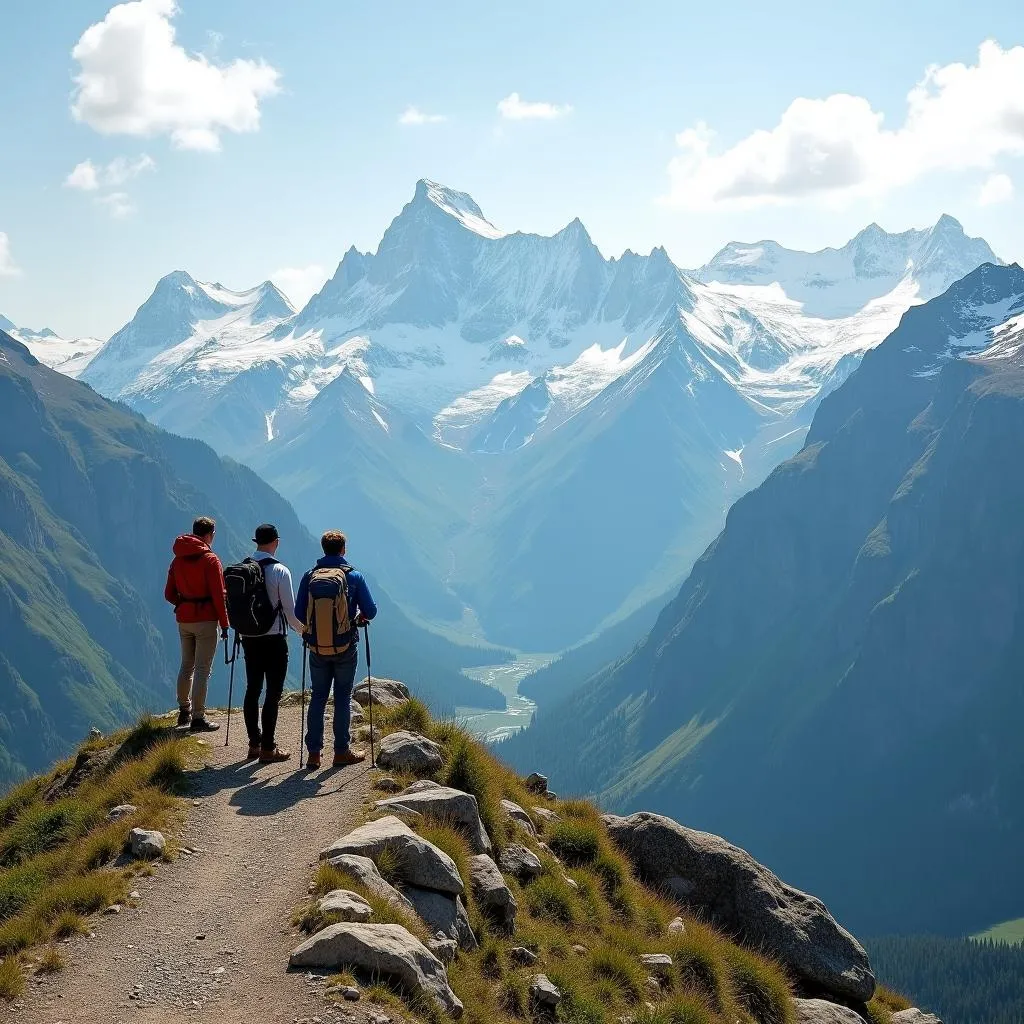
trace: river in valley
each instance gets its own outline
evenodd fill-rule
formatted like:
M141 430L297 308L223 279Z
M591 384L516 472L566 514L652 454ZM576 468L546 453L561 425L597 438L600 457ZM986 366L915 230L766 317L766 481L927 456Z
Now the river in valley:
M554 656L542 654L520 654L514 661L502 664L463 669L467 676L498 689L506 697L507 709L502 711L465 707L457 707L457 716L476 735L489 742L497 741L515 733L530 724L536 707L534 702L518 694L519 683L525 676L549 663Z

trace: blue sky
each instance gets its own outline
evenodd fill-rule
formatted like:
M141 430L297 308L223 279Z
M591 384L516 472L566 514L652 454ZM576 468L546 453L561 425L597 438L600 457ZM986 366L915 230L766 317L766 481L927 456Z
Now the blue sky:
M607 256L664 244L678 264L700 265L728 240L773 238L801 249L841 243L873 219L891 230L927 225L948 211L1007 259L1024 260L1024 22L1013 0L971 4L922 2L684 4L673 0L604 4L523 0L517 4L214 0L147 0L112 11L110 0L5 0L0 55L0 133L0 312L24 327L51 326L61 334L107 336L128 320L160 276L176 268L241 289L275 274L294 291L332 271L349 244L372 249L421 176L470 192L499 227L551 233L578 215ZM924 81L910 112L907 93Z

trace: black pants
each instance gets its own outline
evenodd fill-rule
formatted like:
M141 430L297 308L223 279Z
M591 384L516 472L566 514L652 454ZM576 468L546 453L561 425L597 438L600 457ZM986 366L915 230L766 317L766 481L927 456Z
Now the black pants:
M276 747L275 736L280 701L288 667L288 648L286 635L278 634L258 637L243 637L241 641L244 653L247 682L243 710L250 746L259 746L266 752ZM266 695L263 705L261 731L260 724L260 700L265 681Z

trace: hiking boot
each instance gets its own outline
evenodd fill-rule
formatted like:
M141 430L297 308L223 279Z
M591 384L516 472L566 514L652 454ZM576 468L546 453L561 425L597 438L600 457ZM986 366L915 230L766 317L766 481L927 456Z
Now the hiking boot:
M265 764L278 763L289 760L291 756L291 752L275 746L274 748L267 750L261 750L259 757L260 763Z
M246 759L248 761L256 760L260 758L262 752L262 748L260 744L250 744L248 748Z
M209 733L218 731L220 728L220 724L211 722L203 716L199 718L195 718L191 721L190 732L195 733Z
M192 719L191 710L187 708L180 708L177 723L178 728L188 727L190 724Z
M333 761L333 768L344 767L360 763L366 760L366 756L365 752L359 751L354 751L350 749L343 752L335 753Z
M307 769L312 770L319 769L321 766L321 755L319 752L315 753L308 753L306 764Z

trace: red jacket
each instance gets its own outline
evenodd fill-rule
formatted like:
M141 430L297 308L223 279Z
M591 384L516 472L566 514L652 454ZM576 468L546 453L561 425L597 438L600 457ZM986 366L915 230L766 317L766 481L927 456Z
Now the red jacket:
M178 536L173 546L174 558L169 568L165 591L165 599L175 606L175 616L178 622L191 623L218 621L222 629L228 629L229 623L226 607L226 594L221 562L207 544L192 534Z

